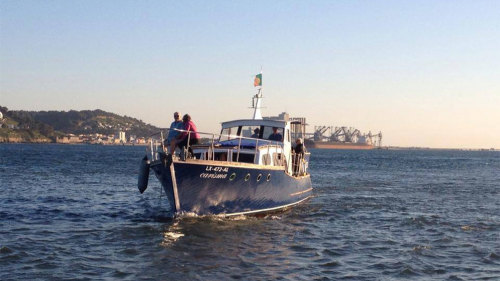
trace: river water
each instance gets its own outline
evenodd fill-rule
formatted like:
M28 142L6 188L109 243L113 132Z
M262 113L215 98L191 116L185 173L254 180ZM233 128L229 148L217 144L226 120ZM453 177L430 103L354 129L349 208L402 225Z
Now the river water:
M0 144L0 280L270 280L500 280L500 152L388 150L361 151L341 150L312 150L310 167L315 197L288 211L258 218L244 216L228 219L217 217L185 217L171 220L166 199L157 180L152 175L148 189L141 195L136 188L139 163L145 151L144 147L118 146Z

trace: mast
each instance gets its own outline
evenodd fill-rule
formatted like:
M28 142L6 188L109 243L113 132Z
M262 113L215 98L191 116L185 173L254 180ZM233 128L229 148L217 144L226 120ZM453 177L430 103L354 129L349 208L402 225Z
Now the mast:
M262 119L261 111L262 93L261 89L258 89L258 93L252 98L253 100L253 107L251 108L254 108L253 119Z
M262 69L260 73L261 74L256 75L254 81L254 87L258 87L258 91L256 95L253 96L252 101L252 108L254 108L254 112L253 117L254 120L259 120L263 119L261 113L261 109L262 97Z

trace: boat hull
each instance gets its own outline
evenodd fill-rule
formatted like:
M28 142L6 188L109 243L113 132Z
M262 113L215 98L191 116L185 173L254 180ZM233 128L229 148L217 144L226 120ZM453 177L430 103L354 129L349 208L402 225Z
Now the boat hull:
M268 169L255 165L235 165L223 163L207 163L207 161L175 161L171 163L161 162L152 163L151 167L166 192L170 205L177 212L195 213L199 215L216 214L232 215L257 213L277 210L300 203L312 195L312 186L310 176L296 177L290 176L282 169L272 167Z

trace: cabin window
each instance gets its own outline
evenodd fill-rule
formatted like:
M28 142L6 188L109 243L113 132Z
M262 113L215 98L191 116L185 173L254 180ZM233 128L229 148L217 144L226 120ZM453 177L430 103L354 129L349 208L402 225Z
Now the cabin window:
M240 153L239 156L239 158L237 154L238 153L233 153L232 159L234 163L235 161L236 163L238 157L238 163L239 162L246 163L254 163L254 154Z
M261 134L260 133L261 129L260 126L242 126L241 129L240 134L242 137L251 138L261 138Z
M234 127L230 128L226 128L222 129L220 139L219 141L225 141L235 139L237 138L238 128L239 127Z
M272 139L274 141L278 141L282 142L283 140L284 133L284 129L282 128L266 126L263 126L262 138L268 140ZM276 129L276 134L274 134L274 130ZM279 139L279 135L280 137L282 139ZM278 139L277 137L278 135Z

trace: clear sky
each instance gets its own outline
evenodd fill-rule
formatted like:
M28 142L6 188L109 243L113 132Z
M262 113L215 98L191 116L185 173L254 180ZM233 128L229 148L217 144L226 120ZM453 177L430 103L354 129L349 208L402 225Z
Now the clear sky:
M69 110L100 109L141 119L158 126L168 127L174 110L190 113L201 132L218 132L221 121L252 117L251 97L254 93L253 77L263 67L264 104L263 115L276 115L285 110L293 116L306 117L311 129L316 125L351 126L366 132L383 132L383 145L464 148L500 148L500 1L162 1L12 1L0 0L0 104L14 110Z

